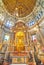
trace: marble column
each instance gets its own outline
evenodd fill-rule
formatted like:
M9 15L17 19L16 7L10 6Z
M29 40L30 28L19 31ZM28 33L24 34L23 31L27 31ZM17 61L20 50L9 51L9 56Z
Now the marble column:
M44 44L44 39L42 35L41 31L39 27L39 24L38 27L38 31L37 32L39 33L43 46Z

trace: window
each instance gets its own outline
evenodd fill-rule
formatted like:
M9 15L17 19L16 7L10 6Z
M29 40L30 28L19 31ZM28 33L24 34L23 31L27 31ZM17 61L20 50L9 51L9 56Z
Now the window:
M32 40L33 42L37 42L37 40L36 35L32 35Z
M7 41L10 39L10 36L6 34L4 37L4 40Z
M14 24L13 22L8 20L6 23L6 27L10 28L15 25Z
M43 15L43 11L39 11L35 18L37 22Z
M30 26L31 26L35 24L35 21L33 20L27 24Z

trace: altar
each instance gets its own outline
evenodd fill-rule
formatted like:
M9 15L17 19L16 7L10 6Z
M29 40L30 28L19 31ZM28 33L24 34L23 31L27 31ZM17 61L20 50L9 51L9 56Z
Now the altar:
M26 64L9 64L12 65L28 65Z

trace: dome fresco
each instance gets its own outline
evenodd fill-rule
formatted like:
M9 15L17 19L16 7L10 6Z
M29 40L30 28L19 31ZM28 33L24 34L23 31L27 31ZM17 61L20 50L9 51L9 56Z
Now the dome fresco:
M19 1L15 0L2 0L6 9L10 14L15 15L19 17L24 17L30 14L33 10L36 4L36 1L38 0L17 0Z
M26 65L30 64L28 65L33 64L31 65L35 64L33 65L37 64L36 65L40 65L42 63L44 65L43 62L44 64L44 0L0 0L0 58L1 60L0 61L2 65L3 65L2 62L3 61L4 61L4 65L8 63L9 65L9 63L14 64L22 64L20 63L24 64L28 64ZM41 63L39 64L39 61L41 61ZM36 59L37 57L37 61Z

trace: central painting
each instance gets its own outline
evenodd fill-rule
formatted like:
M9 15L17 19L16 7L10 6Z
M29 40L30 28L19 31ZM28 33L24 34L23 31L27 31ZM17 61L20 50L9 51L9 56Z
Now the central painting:
M16 41L15 40L16 45L16 49L18 52L25 51L25 43L24 45L25 41L25 33L22 31L18 31L18 33L17 31L15 35Z

